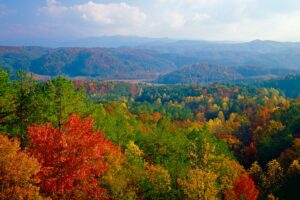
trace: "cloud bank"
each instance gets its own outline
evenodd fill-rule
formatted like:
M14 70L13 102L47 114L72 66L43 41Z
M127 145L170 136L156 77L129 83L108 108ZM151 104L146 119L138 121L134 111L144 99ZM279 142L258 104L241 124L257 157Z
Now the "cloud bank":
M60 5L56 0L47 0L47 5L40 10L40 12L46 11L47 14L56 16L60 15L64 15L68 14L75 18L79 16L82 19L88 22L93 22L98 23L104 25L108 25L131 26L141 25L146 21L146 16L139 8L129 5L125 3L112 3L106 4L96 3L92 1L87 2L87 3L70 6L69 7Z
M80 0L62 0L20 1L16 3L9 1L5 2L0 0L0 16L2 32L0 36L11 36L11 29L17 35L22 35L26 38L26 33L49 36L81 37L107 35L136 35L152 37L166 37L188 39L225 40L244 40L263 39L293 41L300 41L300 0L236 0L153 0L149 1L133 0L94 0L90 1ZM14 13L8 10L16 10ZM32 30L25 30L30 27ZM10 13L9 19L7 14Z

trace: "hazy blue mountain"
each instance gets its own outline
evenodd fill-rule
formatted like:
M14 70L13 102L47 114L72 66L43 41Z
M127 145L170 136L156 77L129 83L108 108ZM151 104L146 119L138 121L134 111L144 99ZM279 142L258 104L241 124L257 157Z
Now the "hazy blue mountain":
M38 46L55 48L64 47L85 47L89 48L96 47L115 48L120 47L134 47L146 45L152 46L168 44L169 43L176 42L177 40L170 39L166 38L150 38L134 36L121 36L115 35L117 36L103 36L97 37L75 38L19 38L8 40L0 40L0 45L5 46Z
M150 49L160 51L166 53L187 53L194 52L192 53L207 52L245 52L268 53L273 53L285 51L291 51L300 50L300 43L284 42L257 40L252 41L248 42L240 42L212 41L208 41L186 40L177 40L179 41L170 42L166 44L160 44L153 46L143 45L145 46L139 46L139 48Z
M102 37L91 37L87 38L75 39L63 42L56 44L60 47L104 47L108 48L129 47L134 47L142 45L149 46L163 45L166 44L174 42L175 41L170 39L164 38L149 38L133 36L104 36Z
M95 37L79 39L59 40L36 40L33 44L42 44L56 47L67 46L59 48L34 47L30 46L0 46L0 65L7 69L10 69L13 73L20 69L44 75L49 75L64 74L71 77L80 76L96 77L106 79L154 79L161 75L177 70L185 66L197 63L206 63L210 66L226 66L237 73L244 77L253 77L249 74L256 74L257 77L264 76L262 77L282 76L300 70L300 43L281 42L256 40L251 42L204 41L182 40L176 40L164 38L149 38L130 36L106 36L104 37ZM19 43L26 44L30 44L30 41L22 40Z
M203 52L180 54L169 54L164 56L165 60L166 59L170 58L170 60L174 60L175 63L186 65L186 64L201 63L207 63L219 65L224 65L232 67L241 66L252 66L268 68L277 68L296 69L300 69L300 51L287 52L273 53L265 53L249 52L227 51L203 51Z
M151 38L135 36L128 36L116 35L114 36L101 36L97 37L75 38L26 38L19 38L8 40L0 40L0 45L5 46L39 46L56 48L59 47L105 47L109 48L126 47L133 47L141 49L150 49L166 53L192 52L211 51L235 51L242 52L244 51L249 52L249 51L253 52L264 53L300 50L300 43L292 42L281 42L266 40L256 40L248 42L217 41L193 40L185 40L165 38Z

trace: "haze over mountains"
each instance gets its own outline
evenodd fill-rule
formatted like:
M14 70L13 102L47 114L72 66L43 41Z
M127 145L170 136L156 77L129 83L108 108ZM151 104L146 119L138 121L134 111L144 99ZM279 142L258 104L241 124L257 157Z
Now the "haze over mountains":
M300 69L300 43L265 41L257 40L249 42L222 42L179 40L164 38L148 38L129 36L107 36L72 40L68 40L55 42L51 41L29 41L25 42L15 41L0 42L1 45L7 45L0 47L0 65L14 73L20 69L37 74L49 76L64 75L71 77L84 77L102 79L138 79L156 81L160 83L190 83L191 81L202 82L224 82L240 79L277 77L293 73L298 73ZM193 74L193 78L186 78Z
M39 46L55 48L64 47L84 47L88 48L97 47L116 48L121 47L133 47L145 45L156 45L154 44L160 45L166 43L170 43L178 41L174 39L162 38L151 38L135 36L122 36L116 35L114 36L88 37L84 38L37 38L39 39L34 38L30 39L30 38L23 39L23 38L7 40L0 40L0 45L5 46Z

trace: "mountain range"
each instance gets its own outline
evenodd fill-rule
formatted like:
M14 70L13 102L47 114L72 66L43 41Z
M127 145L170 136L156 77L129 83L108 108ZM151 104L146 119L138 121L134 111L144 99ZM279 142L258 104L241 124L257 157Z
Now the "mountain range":
M14 73L19 69L39 75L53 76L60 75L64 75L70 77L81 77L103 79L132 79L153 80L160 83L188 83L191 81L197 82L218 81L224 81L240 79L275 77L296 73L300 70L300 43L268 41L257 40L249 42L234 42L179 40L164 38L148 38L129 36L107 36L100 37L66 40L57 40L47 45L47 41L42 42L38 39L35 43L28 41L25 43L9 41L6 42L0 41L0 45L10 45L8 46L0 46L0 65ZM28 45L33 44L47 47L33 46L22 46L22 44Z

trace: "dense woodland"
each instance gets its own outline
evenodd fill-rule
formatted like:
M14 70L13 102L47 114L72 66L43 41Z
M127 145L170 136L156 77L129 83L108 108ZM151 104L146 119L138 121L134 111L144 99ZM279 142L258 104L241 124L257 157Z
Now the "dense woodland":
M173 86L78 80L74 81L61 77L41 81L35 80L21 71L14 77L0 68L0 199L201 199L205 200L222 199L230 200L281 199L299 199L300 169L300 101L294 93L290 99L285 96L285 80L276 81L255 85L212 84L207 86L193 85L179 85ZM283 86L279 90L272 88L279 85Z

